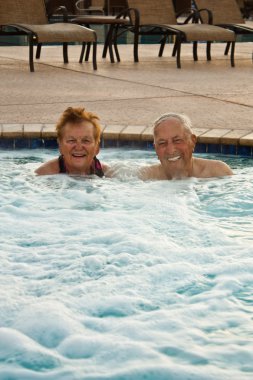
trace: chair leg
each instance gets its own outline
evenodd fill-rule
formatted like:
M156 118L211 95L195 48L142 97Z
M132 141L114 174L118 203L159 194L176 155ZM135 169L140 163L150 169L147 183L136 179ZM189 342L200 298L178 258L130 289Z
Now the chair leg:
M82 63L83 61L85 51L86 47L86 43L84 41L82 44L81 55L80 53L79 63Z
M34 72L34 68L33 55L33 37L31 33L28 38L29 42L29 60L30 72Z
M181 66L181 62L180 58L181 52L181 40L179 36L177 36L175 44L177 46L176 51L177 64L177 68L179 68L180 70ZM174 47L175 49L175 46Z
M63 44L63 55L64 63L68 63L68 45L65 41Z
M107 37L106 37L103 50L102 54L102 58L106 58L108 48L108 44Z
M115 54L116 56L117 62L120 62L120 55L119 55L117 39L119 26L117 24L116 27L113 28L112 35L112 40L114 47Z
M36 59L39 59L41 54L41 51L42 43L38 43L37 45L36 54Z
M112 44L110 40L109 47L109 51L110 59L111 63L115 63L113 51Z
M231 43L232 42L227 42L226 47L224 53L224 55L228 55L230 49Z
M158 56L161 57L162 57L166 42L167 38L167 35L166 35L162 38L161 42Z
M206 51L207 61L211 61L211 43L213 42L208 41L206 47Z
M89 41L87 44L87 47L85 57L85 58L86 63L89 59L89 56L90 52L91 44Z
M231 45L231 57L230 55L231 62L231 66L233 67L235 66L234 57L235 46L235 42L232 42Z
M111 36L112 30L111 32L112 25L110 25L110 28L107 34L106 35L104 45L102 56L102 58L106 58L107 53L110 42L110 38L112 38L112 34Z
M198 43L199 42L195 41L193 43L193 55L194 61L198 61L198 56L197 51L198 47Z
M93 69L96 70L97 70L97 42L93 42L93 54L92 58L93 64Z
M134 31L134 62L139 62L138 53L139 36L139 35L138 31Z
M174 43L172 54L172 57L175 57L177 52L177 47L178 49L177 42L178 44L177 37Z
M118 49L117 40L115 40L114 43L114 49L117 61L118 62L120 62L120 57Z
M109 51L110 59L111 63L114 63L114 57L112 45L113 41L114 28L113 24L111 24L107 34L106 36L104 48L105 52L105 57L108 49L109 47ZM105 59L104 54L102 55Z

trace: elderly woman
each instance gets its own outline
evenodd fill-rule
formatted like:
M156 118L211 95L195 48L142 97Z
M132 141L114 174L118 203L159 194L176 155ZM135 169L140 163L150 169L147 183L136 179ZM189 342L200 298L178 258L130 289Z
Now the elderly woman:
M58 146L59 145L60 156L45 163L38 168L35 172L39 175L51 175L60 173L64 173L72 175L96 175L102 178L108 167L105 165L100 163L96 156L99 152L99 149L101 130L99 123L99 119L96 115L81 108L75 108L69 107L62 114L56 126Z

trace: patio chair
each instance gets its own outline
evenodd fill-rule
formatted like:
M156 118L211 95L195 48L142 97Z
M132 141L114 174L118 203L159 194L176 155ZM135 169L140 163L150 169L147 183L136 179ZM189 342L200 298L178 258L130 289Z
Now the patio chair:
M162 38L159 52L159 56L162 56L166 41L169 36L175 36L176 39L172 55L177 57L177 67L181 68L180 54L181 52L181 43L186 42L193 42L193 56L195 61L198 61L197 50L197 45L199 41L207 41L207 47L206 52L207 56L207 60L211 60L211 42L215 41L232 43L231 56L231 66L234 66L234 59L235 37L234 32L209 24L211 24L211 15L209 11L209 18L208 23L199 23L199 12L193 10L190 16L186 18L185 22L182 24L177 23L177 17L176 17L172 0L128 0L129 9L125 11L129 18L129 20L133 22L131 27L127 26L127 29L134 33L134 61L139 62L138 51L139 37L143 35L160 35ZM117 25L114 34L114 39L118 38ZM190 20L194 23L189 23Z
M0 2L0 35L6 35L10 36L15 35L23 35L27 36L29 45L29 59L30 71L34 72L33 50L34 44L38 44L41 48L41 44L46 43L63 43L63 55L64 63L68 63L68 52L67 50L68 42L93 43L93 67L95 71L97 69L96 56L97 39L96 32L90 29L81 26L66 22L49 24L48 22L44 0L5 0ZM36 58L40 58L40 49L37 49ZM65 13L65 22L67 17ZM66 10L64 7L62 11Z
M253 27L252 27L245 23L245 21L243 18L237 2L236 0L211 0L213 1L207 0L194 0L195 6L196 4L197 9L209 9L212 13L213 20L213 24L233 31L236 35L243 34L253 34ZM228 54L230 45L229 41L225 50L225 54ZM202 19L205 19L205 14L203 12Z
M73 18L72 18L71 22L77 24L90 28L90 25L99 25L110 26L107 30L102 57L104 58L106 57L107 49L109 49L110 59L113 64L115 62L114 58L113 49L113 35L115 26L126 27L132 24L123 12L116 15L79 15ZM127 4L126 0L110 0L109 4L111 9L113 13L125 7L127 8ZM80 63L83 61L84 53L86 62L89 58L90 48L90 44L83 43L79 61ZM120 59L119 54L117 46L117 39L114 42L114 48L118 62ZM105 0L104 3L104 9L107 10L108 2L109 1Z
M184 12L190 9L191 7L191 0L173 0L173 2L174 8L176 13L179 13Z
M78 14L86 14L90 15L94 13L97 14L104 14L104 1L102 0L89 0L91 1L85 0L77 0L75 6Z

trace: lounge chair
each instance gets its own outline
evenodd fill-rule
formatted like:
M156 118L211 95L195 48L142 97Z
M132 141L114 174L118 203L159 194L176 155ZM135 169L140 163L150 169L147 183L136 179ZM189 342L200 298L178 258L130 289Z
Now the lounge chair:
M116 15L78 15L71 19L71 22L80 25L82 25L88 28L92 25L102 25L109 26L106 34L104 47L102 56L104 59L109 48L110 59L112 63L114 63L113 44L113 35L115 27L116 26L120 27L124 26L125 28L131 25L130 21L124 12ZM127 8L127 4L126 0L110 0L110 10L114 13L123 8ZM79 61L81 63L84 57L84 53L86 53L85 58L86 62L88 60L90 51L90 44L83 43ZM119 54L117 46L117 41L115 38L114 43L114 48L118 62L120 59ZM104 4L104 9L108 12L107 6L109 2L105 1Z
M95 1L95 0L90 1L84 0L77 0L75 6L78 14L83 15L81 14L86 14L90 15L95 13L96 14L104 14L104 2L103 0L99 0Z
M213 20L213 24L217 25L224 28L231 30L237 35L244 34L253 34L253 28L247 24L243 18L237 2L236 0L211 0L213 1L205 0L195 0L194 2L198 10L199 9L209 9L212 13ZM230 46L229 42L225 50L225 54L228 54ZM203 12L202 19L205 15Z
M30 71L34 72L33 50L34 44L38 44L39 49L37 49L36 58L40 58L40 50L42 43L63 43L63 55L64 63L68 63L68 52L67 50L68 42L93 43L93 67L95 71L97 69L96 56L97 39L96 32L90 29L81 26L66 22L49 24L47 18L44 0L0 0L0 35L24 35L28 37L29 49L29 57ZM67 21L66 16L64 21Z
M232 30L237 34L253 34L253 28L247 24L243 18L237 2L236 0L211 0L213 1L207 0L194 0L195 6L196 4L197 9L209 9L212 13L213 20L213 24ZM204 19L205 15L200 16Z
M191 7L191 0L173 0L174 8L176 13L179 13L184 12L190 9Z
M212 42L216 41L223 42L231 42L232 46L231 53L231 66L234 66L234 58L235 36L233 32L210 24L211 22L211 17L210 12L208 23L197 23L198 12L192 10L192 14L186 19L186 23L182 24L177 23L177 21L172 0L128 0L129 9L126 12L130 20L134 20L131 27L127 26L127 29L134 33L134 58L135 62L138 62L138 51L139 37L142 35L160 35L162 36L159 56L162 56L166 40L168 36L172 35L176 37L175 47L173 50L173 56L177 56L177 67L181 68L180 55L182 42L193 42L193 55L195 62L198 58L197 53L197 43L200 41L207 41L207 60L211 60L210 47ZM115 40L118 34L116 29L115 34ZM189 21L194 21L194 23L189 23ZM130 14L134 12L134 16Z

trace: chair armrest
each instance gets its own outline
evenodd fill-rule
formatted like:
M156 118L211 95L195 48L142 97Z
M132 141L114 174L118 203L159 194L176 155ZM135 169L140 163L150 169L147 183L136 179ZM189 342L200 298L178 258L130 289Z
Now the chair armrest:
M190 22L195 23L203 23L203 20L200 13L202 12L206 12L207 14L207 20L208 24L213 24L213 15L211 10L205 8L201 9L192 8L188 8L184 10L177 13L176 18L180 17L181 15L187 13L185 12L190 13L188 17L181 23L179 24L186 24Z
M56 10L61 12L63 16L63 22L68 22L68 15L69 15L66 7L65 6L61 6L59 7L55 10L56 12Z
M195 15L197 22L201 21L199 22L203 23L203 20L201 16L201 13L207 13L207 23L211 25L213 24L213 15L212 11L206 8L202 8L202 9L195 10L196 16Z
M68 15L69 15L67 7L64 5L59 5L59 1L57 0L49 0L46 5L48 20L57 12L60 12L63 16L63 20L64 22L68 22Z
M116 19L123 18L127 18L128 16L131 25L136 26L134 27L139 27L140 23L140 13L138 9L134 8L127 8L119 13L116 17Z

